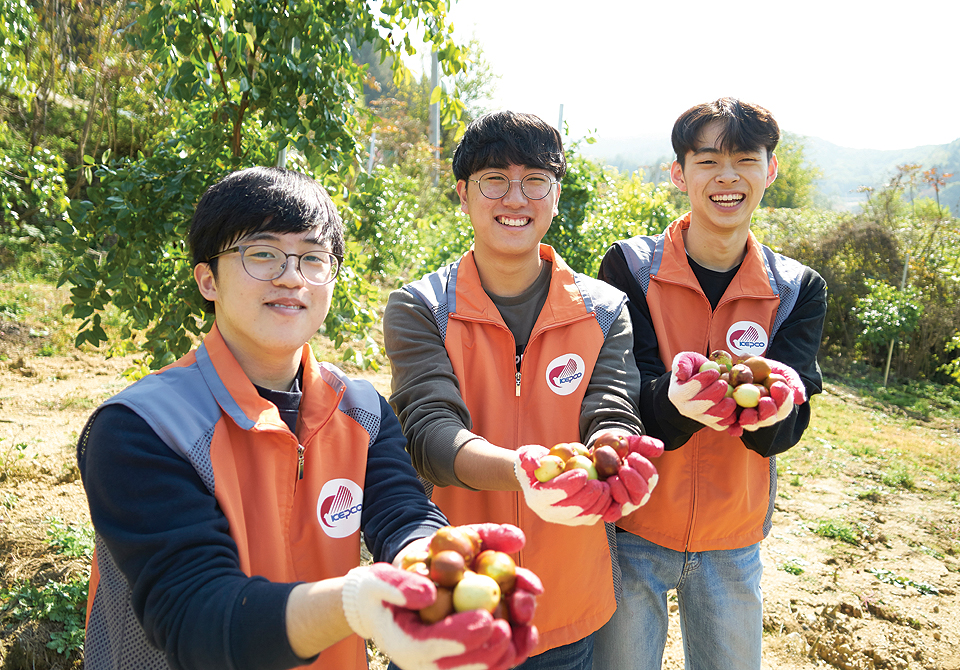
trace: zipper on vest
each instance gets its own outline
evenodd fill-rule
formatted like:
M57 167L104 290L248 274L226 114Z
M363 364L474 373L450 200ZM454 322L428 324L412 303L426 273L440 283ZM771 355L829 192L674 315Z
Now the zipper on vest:
M297 480L302 480L304 472L304 455L305 447L298 443L298 473Z
M520 398L521 392L521 375L520 371L516 371L516 385L515 396Z

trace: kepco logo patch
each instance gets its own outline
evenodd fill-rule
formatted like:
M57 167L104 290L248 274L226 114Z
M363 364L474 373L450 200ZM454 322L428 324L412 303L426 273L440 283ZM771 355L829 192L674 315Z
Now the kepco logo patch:
M363 491L356 483L347 479L334 479L325 483L318 498L317 509L317 515L322 529L330 538L341 538L349 536L359 530L363 503Z
M739 321L731 326L727 331L726 340L730 353L740 356L762 355L766 350L769 342L768 335L762 326L756 322L746 321Z
M556 358L547 365L545 374L547 385L554 393L563 396L573 393L581 383L585 369L583 360L578 354L570 353Z

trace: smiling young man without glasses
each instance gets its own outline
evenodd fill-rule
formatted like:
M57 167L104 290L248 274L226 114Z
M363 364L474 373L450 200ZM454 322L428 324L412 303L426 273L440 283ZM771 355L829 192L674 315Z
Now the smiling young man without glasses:
M414 611L431 603L437 594L427 579L384 563L361 567L361 534L376 561L399 561L448 522L425 494L405 450L406 440L390 407L368 382L350 379L332 365L315 361L309 343L328 313L344 247L342 223L327 193L311 177L278 168L252 168L231 174L208 189L197 206L189 237L197 286L216 322L199 347L168 367L146 377L104 403L90 419L78 443L78 459L97 537L89 600L84 666L90 670L321 668L325 670L366 670L365 636L408 670L462 667L500 669L518 659L509 628L485 612L461 612L434 626L423 625ZM494 525L477 530L492 549L510 532ZM517 550L515 536L506 549Z
M571 270L552 247L541 243L557 211L566 164L559 132L535 116L504 111L485 115L469 125L452 159L457 193L474 231L474 247L457 261L390 294L384 318L385 346L392 365L393 381L391 401L401 421L415 468L433 485L432 498L455 524L486 521L519 525L528 540L518 562L539 574L544 586L535 617L542 643L522 668L587 669L592 663L592 634L611 616L615 607L613 566L603 519L619 518L623 510L600 485L571 475L569 488L539 484L520 464L520 457L560 442L591 442L604 431L636 436L641 432L634 400L639 392L639 372L628 364L633 337L623 294L609 285Z
M826 284L816 272L759 244L750 231L751 217L778 171L775 150L781 131L770 112L759 106L727 98L693 107L679 117L671 135L676 157L670 171L673 183L689 195L691 211L672 223L660 236L641 236L616 243L605 255L599 277L626 292L634 328L634 357L642 379L639 403L644 430L663 441L667 450L657 463L662 478L648 505L618 521L618 550L623 577L623 599L613 619L596 635L596 670L660 668L668 626L667 591L677 589L686 668L726 670L760 670L762 619L760 541L769 532L776 493L776 455L797 444L810 420L809 396L822 391L817 356L826 309ZM737 415L717 370L699 372L700 365L718 348L737 356L763 355L787 381L774 383L760 408Z

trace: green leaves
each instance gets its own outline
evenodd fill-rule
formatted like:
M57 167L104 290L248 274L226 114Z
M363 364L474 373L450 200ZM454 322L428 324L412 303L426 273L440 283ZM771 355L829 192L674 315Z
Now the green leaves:
M299 0L290 4L267 0L146 0L134 44L160 65L159 85L172 110L167 128L137 158L84 160L92 182L84 200L70 207L70 226L59 227L60 240L73 257L59 281L72 283L73 316L83 320L75 342L98 345L106 339L99 315L110 302L132 318L132 329L143 331L150 367L158 368L186 352L212 322L203 316L185 243L194 206L205 189L233 169L275 164L282 149L287 151L290 166L316 175L334 198L348 227L356 227L358 217L350 210L351 193L357 178L362 139L369 126L369 115L360 98L367 69L353 60L350 45L370 42L388 58L410 45L408 26L423 26L423 41L439 51L445 73L456 73L465 66L464 55L450 39L446 17L447 2L419 1L387 2L377 8L363 1ZM342 271L325 329L338 344L348 340L367 340L362 359L372 352L368 335L376 320L377 292L356 268ZM453 119L463 110L441 93L439 99ZM385 26L402 38L402 45L380 35ZM406 73L400 57L393 57L395 78ZM360 250L348 252L348 262L357 260Z
M861 341L879 349L888 345L891 340L912 332L917 326L924 311L921 292L913 287L908 286L903 291L885 282L866 279L866 284L869 290L869 294L858 299L854 313L863 330L860 335Z

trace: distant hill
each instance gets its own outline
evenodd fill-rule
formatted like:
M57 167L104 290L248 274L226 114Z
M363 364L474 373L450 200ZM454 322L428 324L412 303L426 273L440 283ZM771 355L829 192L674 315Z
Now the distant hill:
M881 187L897 173L897 166L910 163L919 163L926 169L936 166L942 172L952 172L953 176L941 192L941 204L949 209L954 216L960 215L960 139L941 145L928 145L899 150L848 149L816 137L798 136L804 145L807 159L822 170L823 178L818 183L819 200L825 205L840 209L850 209L866 199L866 195L856 191L861 186ZM657 136L598 139L593 145L581 144L580 151L584 155L617 168L623 174L642 168L648 180L666 180L668 175L660 171L661 164L671 164L673 157L669 137ZM932 188L927 187L918 191L917 196L935 196Z

